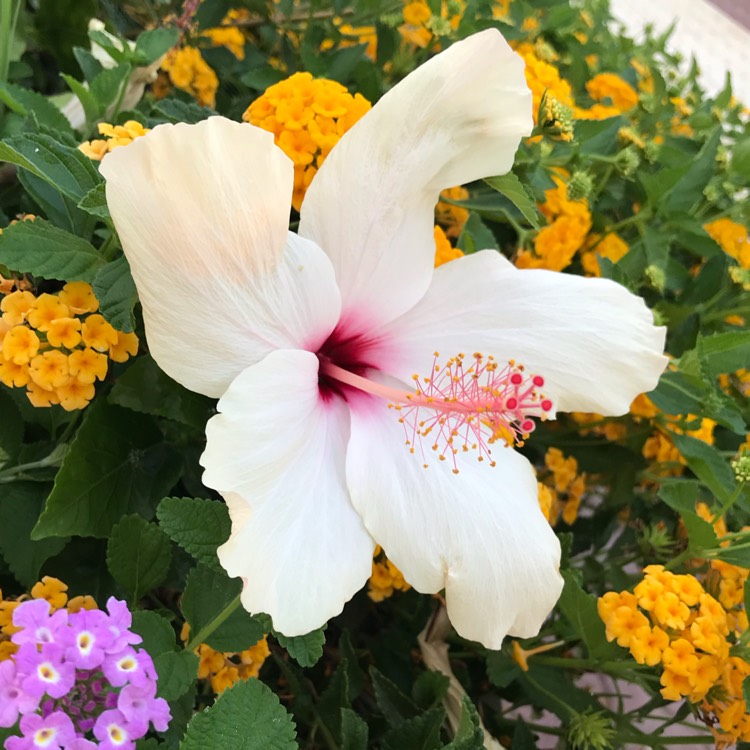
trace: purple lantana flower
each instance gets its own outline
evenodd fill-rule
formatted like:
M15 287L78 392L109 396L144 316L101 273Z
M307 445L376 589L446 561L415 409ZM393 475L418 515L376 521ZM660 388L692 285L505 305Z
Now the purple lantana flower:
M19 645L18 652L5 662L0 662L0 727L11 727L20 719L20 734L7 738L4 744L5 750L90 750L97 747L106 750L134 750L136 741L152 727L158 731L166 731L171 715L166 700L156 697L156 674L151 656L133 645L141 642L140 636L130 630L132 617L125 603L110 597L106 611L88 610L72 613L62 610L51 615L46 601L36 600L22 603L14 610L13 623L21 629L13 635L13 641Z

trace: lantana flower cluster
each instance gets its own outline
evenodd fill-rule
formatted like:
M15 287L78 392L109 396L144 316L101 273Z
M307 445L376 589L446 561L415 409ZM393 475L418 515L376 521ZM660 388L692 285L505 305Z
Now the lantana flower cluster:
M218 694L231 687L238 682L258 677L261 668L270 654L266 636L263 636L259 641L247 649L240 652L223 652L215 649L205 643L201 643L194 651L199 658L198 678L202 680L208 680L213 691ZM189 626L186 622L182 630L181 637L184 643L188 641L190 630Z
M146 128L136 120L128 120L122 125L114 125L104 122L98 123L98 132L104 138L87 141L79 145L79 149L87 156L93 160L99 161L108 153L118 147L130 144L133 140L150 132L150 128Z
M608 592L598 600L598 612L606 627L607 638L626 648L638 663L660 668L661 695L667 700L678 701L684 698L700 706L714 732L719 747L750 738L750 717L743 697L742 682L750 673L750 664L732 648L748 629L748 622L743 603L743 586L749 571L718 560L712 560L705 572L694 574L674 574L658 564L644 567L644 577L632 591ZM708 520L711 515L707 505L698 505L698 513ZM717 523L717 533L727 532L722 520Z
M370 102L360 94L351 95L343 85L335 81L322 78L314 78L309 72L298 73L270 87L248 107L243 116L243 120L273 133L275 142L294 163L294 188L292 204L299 211L307 188L333 147L344 133L352 127L371 107Z
M86 750L98 747L108 750L134 750L136 740L146 735L152 725L158 732L167 730L171 715L166 700L156 697L156 674L150 655L133 647L143 639L131 630L131 614L126 604L111 597L107 603L107 611L85 609L75 613L60 609L53 613L48 602L42 599L23 602L13 610L13 625L16 630L10 638L19 649L12 657L0 663L0 727L13 727L18 721L20 733L5 740L5 750L31 750L36 747L51 750Z
M118 331L98 312L99 304L91 286L84 282L68 282L59 292L36 294L28 290L17 290L3 295L0 302L0 382L9 387L26 388L27 397L35 407L47 407L58 404L68 411L83 409L95 396L95 382L106 377L110 361L123 362L138 352L137 334Z
M374 549L372 574L368 582L368 597L375 602L380 602L392 596L395 591L407 591L412 587L406 582L402 573L385 555L379 545Z
M566 457L561 450L554 448L549 448L545 455L545 470L542 475L542 479L538 482L539 496L539 501L542 512L549 523L554 526L561 517L567 525L572 525L577 518L583 496L586 490L586 473L579 473L578 463L574 456Z

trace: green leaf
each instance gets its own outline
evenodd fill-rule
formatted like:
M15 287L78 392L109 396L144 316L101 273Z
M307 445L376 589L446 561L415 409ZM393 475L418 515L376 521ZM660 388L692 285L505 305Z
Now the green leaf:
M667 201L667 209L673 212L689 212L696 203L702 198L703 190L716 170L716 157L722 132L721 128L717 127L690 164L688 169L675 185Z
M157 695L168 701L174 701L184 695L197 679L198 669L200 660L196 654L184 650L182 651L166 653L154 657L154 665L158 678L158 684Z
M297 749L295 726L291 717L281 705L277 696L264 684L256 679L238 682L220 696L214 705L195 715L188 726L184 739L180 744L180 750L260 750L293 750Z
M511 684L518 676L521 670L518 664L504 651L492 651L487 653L487 659L486 663L487 675L491 683L497 687L504 688Z
M516 207L533 228L538 229L540 225L539 214L534 201L525 189L518 177L514 173L510 172L505 175L487 178L484 180L487 184L510 200Z
M420 708L390 680L374 667L370 667L370 675L377 703L387 722L394 728L400 725L407 719L418 715Z
M163 99L155 104L152 111L152 115L163 121L175 123L180 122L184 122L192 124L202 121L216 113L209 108L203 107L193 102L186 102L176 99Z
M412 698L423 710L431 707L444 699L448 691L450 684L450 680L447 675L435 670L429 670L419 674L412 687Z
M137 300L137 293L126 257L124 255L100 268L93 280L92 287L100 303L100 312L115 329L128 333L134 331L134 322L133 309Z
M192 686L197 678L199 659L195 654L184 650L178 650L172 625L164 618L152 611L143 610L134 612L132 629L144 639L141 645L152 657L158 677L157 694L169 701L177 700Z
M461 701L462 710L454 740L445 746L444 750L483 750L484 746L484 733L481 727L479 714L468 696L464 695Z
M106 201L105 190L105 184L101 182L85 194L83 198L78 202L77 206L88 213L103 219L109 219L110 215Z
M30 535L42 509L49 488L46 484L34 482L17 482L7 485L0 485L0 553L14 576L25 587L30 587L39 580L40 570L45 561L61 552L68 540L64 539L53 539L41 541L30 541Z
M24 428L24 424L21 412L15 402L6 391L0 390L0 413L3 417L0 421L0 468L15 460L18 455L21 445Z
M81 47L74 47L73 52L86 81L90 82L102 71L103 66L89 50Z
M102 114L102 110L96 98L87 86L70 75L62 73L61 76L75 96L79 99L83 108L86 120L87 126L91 126Z
M442 706L436 706L422 714L402 722L397 726L393 727L384 735L382 745L383 750L437 750L441 747L440 736L440 730L445 718L445 712Z
M66 117L62 113L48 98L34 91L9 83L0 82L0 102L4 104L12 111L24 116L34 112L39 123L64 133L71 132L72 128Z
M225 574L219 573L199 564L188 575L182 601L182 611L190 627L190 637L194 638L239 595L242 587L241 581L237 578L230 579ZM231 652L240 652L257 643L264 634L264 628L258 618L253 618L240 606L216 629L203 641L218 651Z
M716 334L709 336L699 336L697 347L706 363L709 373L714 376L725 373L731 373L744 368L750 363L750 330L742 330Z
M107 566L115 581L123 587L130 597L132 602L136 602L163 582L166 577L172 558L171 546L168 538L158 526L150 523L138 515L126 516L112 528L107 548Z
M317 663L323 654L323 648L326 639L325 626L304 635L289 637L274 631L274 634L279 643L298 664L303 667L310 667Z
M137 38L136 43L135 52L141 56L141 63L146 66L150 65L176 45L179 40L179 32L178 28L162 27L142 32Z
M0 263L19 273L28 273L42 278L66 281L91 281L104 262L97 250L87 241L56 227L42 219L31 221L20 221L6 228L0 237Z
M689 467L709 488L720 501L724 502L729 499L735 488L735 481L731 468L717 449L698 439L674 432L670 434L670 438L686 461Z
M115 523L128 513L137 513L148 519L152 517L157 502L171 490L181 473L181 458L168 446L163 444L161 434L151 419L109 404L101 398L88 407L83 421L55 479L54 487L43 512L32 534L32 539L72 535L106 537Z
M340 750L367 750L368 746L368 725L363 719L350 708L341 708L341 737Z
M516 725L510 750L537 750L538 746L534 735L523 720L519 718Z
M719 544L713 527L695 512L695 507L698 497L699 489L695 482L675 482L662 486L659 490L658 495L665 503L679 514L687 531L691 548L697 552L707 549L712 549Z
M130 78L132 69L129 63L122 63L114 67L104 69L91 81L90 90L98 105L101 114L112 114L111 107L121 100L123 90Z
M458 248L468 254L485 249L491 249L500 250L495 236L482 220L478 213L471 212L458 239L457 244Z
M338 665L335 672L329 681L317 704L317 713L328 728L337 743L341 742L341 709L350 707L346 660L344 658Z
M570 571L563 571L563 576L565 583L558 605L565 617L569 620L576 632L584 642L591 658L608 658L618 651L616 647L607 641L604 624L598 614L595 596L586 593Z
M54 187L60 192L78 202L84 195L101 182L101 178L93 162L78 149L60 144L50 136L42 134L22 134L0 141L0 160L9 162L28 170Z
M169 497L163 499L157 509L157 517L162 528L170 538L198 561L215 571L221 573L222 569L215 550L228 539L231 531L231 523L226 505L222 502L192 498L179 498Z

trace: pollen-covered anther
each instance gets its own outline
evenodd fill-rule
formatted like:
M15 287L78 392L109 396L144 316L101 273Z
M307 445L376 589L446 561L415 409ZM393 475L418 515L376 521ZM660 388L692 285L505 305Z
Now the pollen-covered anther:
M458 473L457 455L474 450L478 452L477 460L495 466L490 445L500 440L507 446L521 445L535 428L534 418L544 419L553 408L553 402L539 390L544 386L544 377L526 373L523 366L512 360L502 366L492 357L475 352L470 359L460 353L441 366L435 358L431 371L432 377L424 378L414 377L417 393L409 394L399 413L399 422L404 426L407 442L412 452L418 443L424 456L426 452L421 439L430 435L429 448L436 452L440 461L452 460L454 473Z

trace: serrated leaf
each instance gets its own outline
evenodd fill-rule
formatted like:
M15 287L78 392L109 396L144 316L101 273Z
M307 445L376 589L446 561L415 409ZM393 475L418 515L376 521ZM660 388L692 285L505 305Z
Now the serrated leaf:
M181 473L181 458L163 442L162 436L151 419L109 404L103 399L94 402L87 408L84 419L56 476L54 486L32 535L33 539L72 535L106 537L115 523L128 513L137 513L145 518L152 518L157 502L171 490Z
M175 99L165 99L156 103L153 108L152 112L158 116L160 120L174 123L181 122L186 122L192 124L199 122L215 114L215 111L192 102L185 102Z
M169 539L157 525L150 523L138 515L130 515L125 517L112 528L107 547L107 565L112 576L126 591L134 603L163 582L166 577L171 561L172 554Z
M100 183L86 193L82 199L78 202L77 206L88 213L103 219L109 219L110 215L106 201L105 190L105 183Z
M123 88L127 85L132 69L129 63L122 63L114 67L105 68L91 81L90 88L91 93L96 101L100 112L111 114L110 107L114 106L122 97Z
M325 626L302 636L288 637L280 633L273 632L279 643L300 666L305 667L310 667L316 664L323 654L323 647L326 639Z
M175 28L162 26L155 29L142 32L138 37L136 41L135 52L140 55L142 64L147 66L154 62L172 48L179 40L179 30Z
M709 373L714 376L725 373L731 373L747 367L750 362L750 330L740 330L699 337L697 347L701 355L705 360Z
M169 621L154 611L148 610L138 610L133 613L132 625L131 629L143 639L139 647L145 648L153 658L165 653L170 653L177 650L177 644L174 630Z
M392 727L396 727L406 720L419 714L419 707L407 696L389 679L374 667L370 667L370 675L377 703L386 720Z
M670 437L680 453L685 459L689 467L709 488L720 501L724 502L729 499L735 488L735 481L731 468L717 449L698 439L677 433L671 433Z
M441 747L440 736L441 727L445 718L445 712L442 706L436 706L427 711L412 718L408 719L393 727L384 735L382 745L383 750L437 750Z
M456 244L459 249L463 250L466 254L470 254L479 250L490 249L500 250L495 236L482 220L478 213L471 212L463 228Z
M66 281L91 281L98 270L104 266L104 262L97 250L87 241L56 227L42 219L31 221L20 221L6 228L0 238L0 263L19 273L28 273L42 278Z
M363 719L350 708L341 708L341 742L340 746L341 750L367 750L368 746L368 725Z
M154 658L154 667L158 676L157 695L168 701L174 701L184 695L195 682L198 676L199 658L196 654L186 651L164 653Z
M0 553L14 576L25 587L30 587L39 580L40 570L45 561L61 552L67 543L67 538L41 541L30 541L30 534L36 523L49 490L48 484L33 482L15 482L8 485L2 485L0 492Z
M605 631L604 624L598 614L596 600L593 596L585 592L570 571L564 571L562 575L565 582L558 606L585 644L591 658L607 658L618 652L615 646L607 641Z
M180 750L257 750L297 750L295 726L292 718L281 705L277 696L259 680L252 679L239 682L222 694L213 706L194 716L189 724L184 738L180 745Z
M484 733L482 729L478 712L468 696L464 695L461 700L462 709L454 740L444 747L444 750L484 750Z
M242 586L240 579L228 577L199 564L188 575L182 600L182 611L190 627L190 639L199 637L201 631L219 615L240 593ZM234 610L230 616L203 641L216 650L227 652L239 652L247 649L259 641L265 631L262 623L239 606Z
M117 259L101 267L97 272L93 280L92 286L100 304L100 312L111 325L118 330L128 333L134 331L134 322L133 309L137 300L137 293L126 257L122 255Z
M132 363L126 372L118 378L109 396L110 402L127 408L134 411L170 419L193 427L202 431L213 409L214 402L206 397L189 391L174 381L160 369L149 355L140 357Z
M487 178L484 181L491 187L503 195L514 204L533 228L538 229L540 225L539 218L539 214L535 203L531 197L526 191L519 178L514 173L510 172L505 175Z
M71 126L67 119L57 107L46 97L32 90L6 82L0 82L0 102L6 105L10 110L27 117L32 111L36 116L39 122L63 133L71 132Z
M223 572L215 550L228 539L231 529L231 523L226 505L222 502L192 498L171 498L163 498L157 509L157 517L162 528L170 538L198 561L217 572Z

